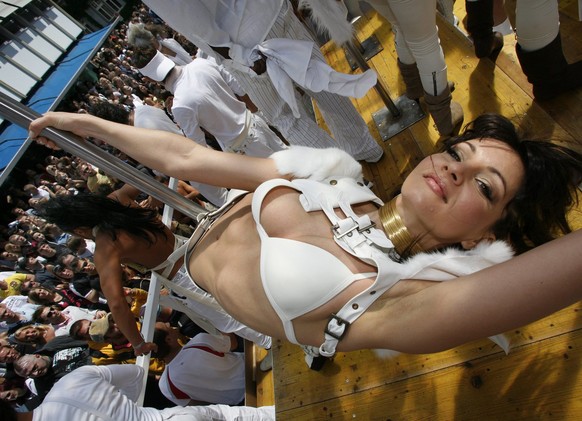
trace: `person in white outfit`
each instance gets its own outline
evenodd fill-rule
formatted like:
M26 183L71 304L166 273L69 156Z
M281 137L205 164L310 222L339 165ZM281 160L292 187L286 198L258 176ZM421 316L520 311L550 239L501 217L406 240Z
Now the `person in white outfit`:
M168 131L176 134L183 135L183 133L179 128L166 113L163 109L144 104L142 104L135 107L130 115L130 124L139 127L151 129Z
M333 135L334 140L312 120L298 100L299 117L295 116L287 102L281 97L268 72L263 73L253 62L252 53L256 46L266 40L281 39L308 41L313 42L313 37L295 15L289 0L218 1L184 0L163 1L159 0L143 1L170 26L208 54L213 56L231 72L269 123L278 129L289 143L320 148L335 146L346 151L356 159L375 163L383 156L383 150L371 135L366 124L353 105L349 98L325 91L315 92L295 83L292 87L297 87L315 100L326 123ZM314 42L310 56L313 62L325 63L325 59Z
M108 314L104 311L90 310L81 307L69 306L63 310L59 306L53 305L55 306L40 306L35 312L33 316L33 320L38 323L45 324L50 324L55 330L55 336L69 335L70 327L78 320L94 320L102 317Z
M163 38L160 36L155 36L152 32L145 28L144 23L130 23L127 32L127 39L128 43L138 48L142 48L151 44L158 50L178 65L187 65L194 59L174 38Z
M165 359L166 365L159 381L159 387L165 397L177 405L185 406L205 404L220 404L237 405L244 401L245 391L245 370L244 353L230 351L237 347L237 342L233 335L212 335L205 333L198 334L181 347L178 330L163 323L156 323L156 330L154 334L154 341L158 346L158 351L154 356ZM162 352L167 355L162 356Z
M42 404L31 412L17 412L8 404L0 403L3 419L14 421L60 421L65 420L86 421L101 420L146 421L266 421L275 420L275 407L271 406L257 408L241 406L214 405L166 408L162 410L139 406L135 403L141 389L144 370L136 365L127 364L123 365L95 366L83 366L66 375L57 382L45 398Z
M237 98L245 95L229 74L224 74L219 66L210 60L197 58L185 66L178 66L158 51L151 49L142 49L140 54L136 54L135 61L142 75L163 83L165 88L174 95L171 111L175 120L186 136L200 144L207 146L203 129L214 136L223 151L261 157L266 157L277 151L286 149L286 145L268 126L260 116L249 111L244 103ZM218 207L226 201L226 189L196 183L195 187L210 201Z

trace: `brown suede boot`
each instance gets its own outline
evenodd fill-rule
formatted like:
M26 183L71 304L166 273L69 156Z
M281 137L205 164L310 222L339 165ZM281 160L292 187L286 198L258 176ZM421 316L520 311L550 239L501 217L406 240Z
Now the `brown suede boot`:
M461 106L459 103L452 101L451 93L448 84L444 91L440 94L436 96L431 95L425 92L424 97L428 110L432 117L439 132L442 136L452 136L458 134L464 119L464 114Z
M424 95L424 89L423 89L418 69L416 63L408 64L404 64L398 58L397 62L398 66L406 87L406 91L405 95L410 99L418 101L418 99Z
M405 84L406 88L405 96L410 99L414 100L418 102L421 97L424 96L424 91L421 80L419 72L416 63L408 64L404 64L398 58L397 62L400 72ZM448 81L449 88L452 93L455 89L455 85L453 81Z

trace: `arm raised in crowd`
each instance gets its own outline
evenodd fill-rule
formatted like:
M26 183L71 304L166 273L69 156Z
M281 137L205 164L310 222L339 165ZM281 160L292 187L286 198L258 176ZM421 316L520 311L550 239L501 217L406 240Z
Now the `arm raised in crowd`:
M51 127L70 132L82 137L93 137L104 141L125 153L143 164L166 174L180 179L197 181L206 184L252 191L261 183L269 179L280 177L272 160L219 152L203 147L188 139L170 132L150 130L111 122L85 114L61 113L47 113L29 125L30 136L39 143L55 148L55 143L43 137L38 137L44 128Z
M116 249L115 242L110 239L107 234L98 233L96 240L99 244L95 251L94 259L96 267L99 273L101 287L104 294L107 298L109 306L115 322L120 330L133 346L136 356L149 353L152 350L157 349L156 345L150 342L145 342L136 324L135 317L131 312L125 297L125 293L122 287L122 276L121 263L119 259L119 254Z

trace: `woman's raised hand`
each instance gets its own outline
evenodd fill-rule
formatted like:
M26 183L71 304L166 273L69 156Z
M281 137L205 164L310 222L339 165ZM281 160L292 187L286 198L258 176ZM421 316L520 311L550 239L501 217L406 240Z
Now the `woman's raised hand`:
M87 136L83 131L82 116L78 114L59 112L48 112L30 123L29 128L29 137L40 144L55 150L59 148L53 141L43 136L39 136L43 129L50 127L71 132L80 136Z

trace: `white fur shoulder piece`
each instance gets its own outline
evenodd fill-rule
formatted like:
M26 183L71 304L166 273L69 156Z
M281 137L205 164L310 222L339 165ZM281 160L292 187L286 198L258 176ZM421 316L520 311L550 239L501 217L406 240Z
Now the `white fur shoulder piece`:
M491 242L483 241L474 248L470 250L462 250L451 248L436 252L419 254L404 263L412 272L411 279L428 279L436 281L443 281L476 272L493 265L503 262L512 258L514 253L510 246L505 241L497 241Z
M402 263L411 269L407 273L413 273L410 279L421 279L435 281L445 281L475 272L505 261L511 259L514 253L510 246L503 241L488 242L484 241L471 250L460 250L452 248L432 253L421 253ZM508 338L502 334L488 337L507 354L511 348ZM375 349L374 353L380 358L389 359L399 355L397 351L381 349Z
M276 152L269 157L275 161L278 172L282 175L291 175L296 178L304 178L319 181L324 180L332 176L343 177L349 177L360 181L363 177L361 165L352 157L348 153L336 148L319 149L302 146L291 146L290 148Z

